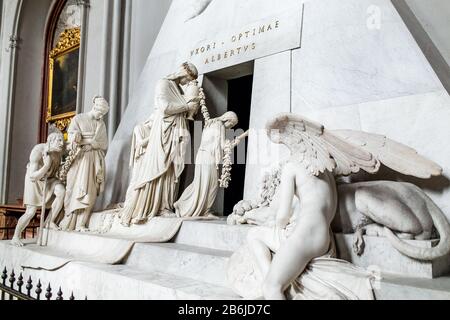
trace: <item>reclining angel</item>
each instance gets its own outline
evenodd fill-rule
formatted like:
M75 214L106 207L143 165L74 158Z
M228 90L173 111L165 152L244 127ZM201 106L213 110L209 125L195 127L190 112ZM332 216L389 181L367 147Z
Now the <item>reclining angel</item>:
M327 130L321 125L293 114L282 114L267 124L267 134L274 143L286 145L292 155L283 168L278 190L268 206L254 209L239 218L230 218L230 222L242 223L246 221L261 225L251 230L248 237L248 246L254 257L263 282L260 289L266 299L285 299L286 297L311 298L324 281L315 281L314 272L326 266L337 271L336 276L328 279L327 289L331 289L331 296L350 298L342 290L342 283L338 283L339 274L348 273L338 271L352 268L343 262L334 259L335 255L331 225L338 210L338 188L335 180L337 176L348 176L363 171L374 174L378 172L382 164L403 174L423 178L428 178L442 174L442 170L437 164L422 157L415 150L381 136L349 130L333 131ZM360 232L368 226L377 225L399 251L414 258L432 258L448 253L450 249L450 226L442 212L437 211L431 200L412 186L406 185L398 192L390 185L391 194L384 193L385 198L377 196L375 188L381 189L379 184L359 185L357 190L361 192L355 200L359 213L366 218L366 225L357 226ZM436 248L428 249L415 248L397 238L410 232L422 237L429 232L430 225L429 220L433 221L440 235L440 243ZM239 283L239 278L230 268L231 277ZM244 212L249 203L243 202L240 209ZM354 271L364 278L364 272ZM409 206L406 198L412 201ZM425 220L426 213L430 218ZM404 194L409 191L409 196Z

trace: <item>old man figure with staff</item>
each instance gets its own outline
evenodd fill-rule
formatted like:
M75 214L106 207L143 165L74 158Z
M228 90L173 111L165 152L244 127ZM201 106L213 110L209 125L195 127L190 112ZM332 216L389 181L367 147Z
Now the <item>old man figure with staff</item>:
M26 212L19 220L11 243L16 246L22 247L21 235L34 217L38 209L42 206L43 211L51 207L50 220L50 226L55 229L58 228L55 222L63 207L65 190L63 183L56 177L59 170L64 146L64 138L61 132L57 132L49 135L47 143L38 145L34 147L30 155L30 160L28 165L25 179L24 200L24 204L26 207ZM40 235L42 235L42 224L41 226ZM42 218L45 212L41 212Z

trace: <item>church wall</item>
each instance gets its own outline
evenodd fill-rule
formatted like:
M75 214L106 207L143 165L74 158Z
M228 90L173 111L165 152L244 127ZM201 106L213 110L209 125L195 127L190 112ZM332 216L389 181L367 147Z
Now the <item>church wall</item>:
M279 162L288 154L287 149L283 146L274 146L269 140L264 130L265 123L273 117L282 112L291 113L291 77L290 79L292 58L290 50L282 53L255 60L254 80L250 124L250 128L255 129L249 137L246 174L245 195L245 199L253 199L259 190L259 182L263 174Z
M0 170L1 168L0 179L1 202L6 202L6 197L8 185L8 167L10 144L11 107L12 91L10 80L13 76L14 70L13 65L16 54L15 49L10 47L11 45L10 36L16 34L17 25L15 16L19 14L22 3L14 0L3 0L2 14L3 18L0 30L1 39L0 37L2 51L0 53Z
M47 15L51 5L52 0L42 0L38 1L30 0L23 0L22 17L19 28L20 41L18 45L17 54L17 65L15 81L14 106L12 110L12 122L9 176L8 203L16 203L23 195L23 181L30 151L38 141L38 134L40 125L42 64L45 41L45 27Z
M1 35L2 31L2 25L3 9L3 0L0 0L0 40L2 37ZM0 44L0 48L1 50L1 46Z
M14 203L23 195L23 182L29 153L38 140L43 68L43 61L45 37L45 25L49 16L53 0L5 0L0 0L2 10L10 17L0 20L0 25L13 29L17 23L19 27L17 34L20 38L17 51L16 71L10 76L10 52L4 52L4 58L0 58L4 66L1 73L2 80L0 94L5 109L0 120L4 122L4 130L0 135L2 142L0 167L5 168L7 174L2 175L3 185L2 196L6 196L3 202ZM85 92L79 111L86 111L90 109L93 96L103 94L110 100L111 92L115 93L112 109L117 116L116 122L120 122L120 118L127 105L128 97L126 90L122 93L122 87L127 88L128 84L132 84L142 68L142 59L148 55L171 1L132 1L116 1L97 0L91 1L88 10L88 21L83 27L86 34L86 55L85 72L83 77ZM9 46L9 37L14 34L14 30L8 30L2 27L0 31L2 35L0 48ZM13 105L9 109L7 100L11 84L15 86L13 90ZM119 30L119 46L111 40L115 30ZM117 14L117 3L122 5L119 19L113 19ZM5 124L10 122L7 109L12 111L10 127ZM115 128L112 127L110 137L114 136ZM131 24L132 28L126 28L125 23ZM110 78L113 73L116 77L114 81ZM117 50L112 51L113 44ZM125 39L125 33L130 40ZM21 8L20 13L16 8ZM126 61L120 60L126 57Z
M2 65L3 89L1 95L10 101L5 101L10 114L7 109L2 115L7 118L2 120L10 122L5 128L5 138L9 140L9 145L5 142L4 146L5 160L4 164L8 163L9 180L5 181L5 186L8 190L8 202L15 203L17 199L22 198L23 188L23 182L16 182L23 180L28 160L27 154L38 140L40 110L41 86L36 84L40 84L41 79L42 59L44 49L44 41L43 37L48 9L51 1L30 1L25 0L21 8L24 18L18 26L18 32L20 39L15 50L8 49L8 54L14 54L16 61L5 58ZM4 2L6 13L20 4L16 1ZM14 91L11 90L9 79L14 73L16 77ZM16 21L5 19L4 26L10 26L13 30ZM3 41L10 39L6 32L15 31L5 29ZM8 108L11 101L13 101L13 108ZM17 66L15 71L12 65ZM6 48L11 44L7 43Z
M87 32L86 49L86 61L84 83L85 96L83 98L83 104L80 111L84 112L89 110L92 104L92 98L97 95L102 94L100 88L101 84L107 76L104 73L102 66L102 59L103 46L105 45L102 37L105 32L103 20L105 18L104 14L105 0L96 0L90 2L89 14L87 30L86 29L86 25L84 31Z
M450 24L450 2L441 0L419 1L421 0L394 0L393 3L397 5L401 14L405 11L405 15L408 13L408 9L400 9L407 6L409 10L409 16L412 16L409 22L406 16L404 20L410 24L408 26L424 52L447 91L450 93L450 38L448 35L448 31Z
M150 1L146 0L132 0L132 18L131 31L130 58L129 62L130 66L129 87L129 96L132 96L134 89L157 37L159 33L160 28L164 21L172 1L170 0L154 0Z
M122 1L121 10L123 14L117 16L115 1L105 0L91 1L89 13L85 85L85 95L82 111L88 111L91 106L92 97L100 93L111 101L112 113L116 113L117 120L115 121L117 126L128 103L130 95L133 91L135 83L141 72L155 40L168 9L170 1L159 0L155 1L135 0L129 3ZM117 35L115 30L119 31L119 49L116 48ZM111 140L115 132L115 127L109 131ZM129 21L130 26L126 25Z

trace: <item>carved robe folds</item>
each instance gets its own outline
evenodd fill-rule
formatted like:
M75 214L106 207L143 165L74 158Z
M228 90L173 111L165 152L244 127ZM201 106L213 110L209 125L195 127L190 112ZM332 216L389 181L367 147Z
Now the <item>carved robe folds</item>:
M177 216L185 218L190 217L201 217L213 214L212 210L219 188L219 177L218 166L221 162L223 155L223 143L225 140L225 128L221 121L216 120L204 129L202 138L202 142L196 158L195 173L194 181L184 192L180 199L175 203L175 207Z
M105 123L101 120L94 120L87 114L81 114L74 118L69 128L69 135L74 136L78 135L81 139L79 143L82 146L91 146L93 150L82 150L72 165L67 178L67 188L65 200L65 208L66 214L74 213L78 210L92 208L99 194L103 192L105 180L105 153L108 147L108 141Z
M121 213L122 223L126 225L133 223L142 223L158 215L165 210L172 211L177 191L178 183L185 166L184 158L187 144L190 138L186 119L187 105L182 93L177 84L171 80L163 79L157 84L155 102L155 112L146 152L142 157L138 166L134 168L133 179L128 190L124 208Z

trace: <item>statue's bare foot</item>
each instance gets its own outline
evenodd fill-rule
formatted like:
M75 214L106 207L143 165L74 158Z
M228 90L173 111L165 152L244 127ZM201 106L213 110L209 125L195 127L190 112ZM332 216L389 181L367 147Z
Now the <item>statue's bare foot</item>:
M53 222L51 222L50 225L50 229L52 230L61 231L62 229Z
M81 227L76 230L76 231L80 233L87 233L91 231L87 228L85 227Z
M11 241L11 245L18 247L22 247L25 245L20 241L21 240L17 238L13 238Z
M364 253L365 246L365 242L363 236L363 231L362 229L358 229L355 234L354 238L353 249L354 253L360 256Z

